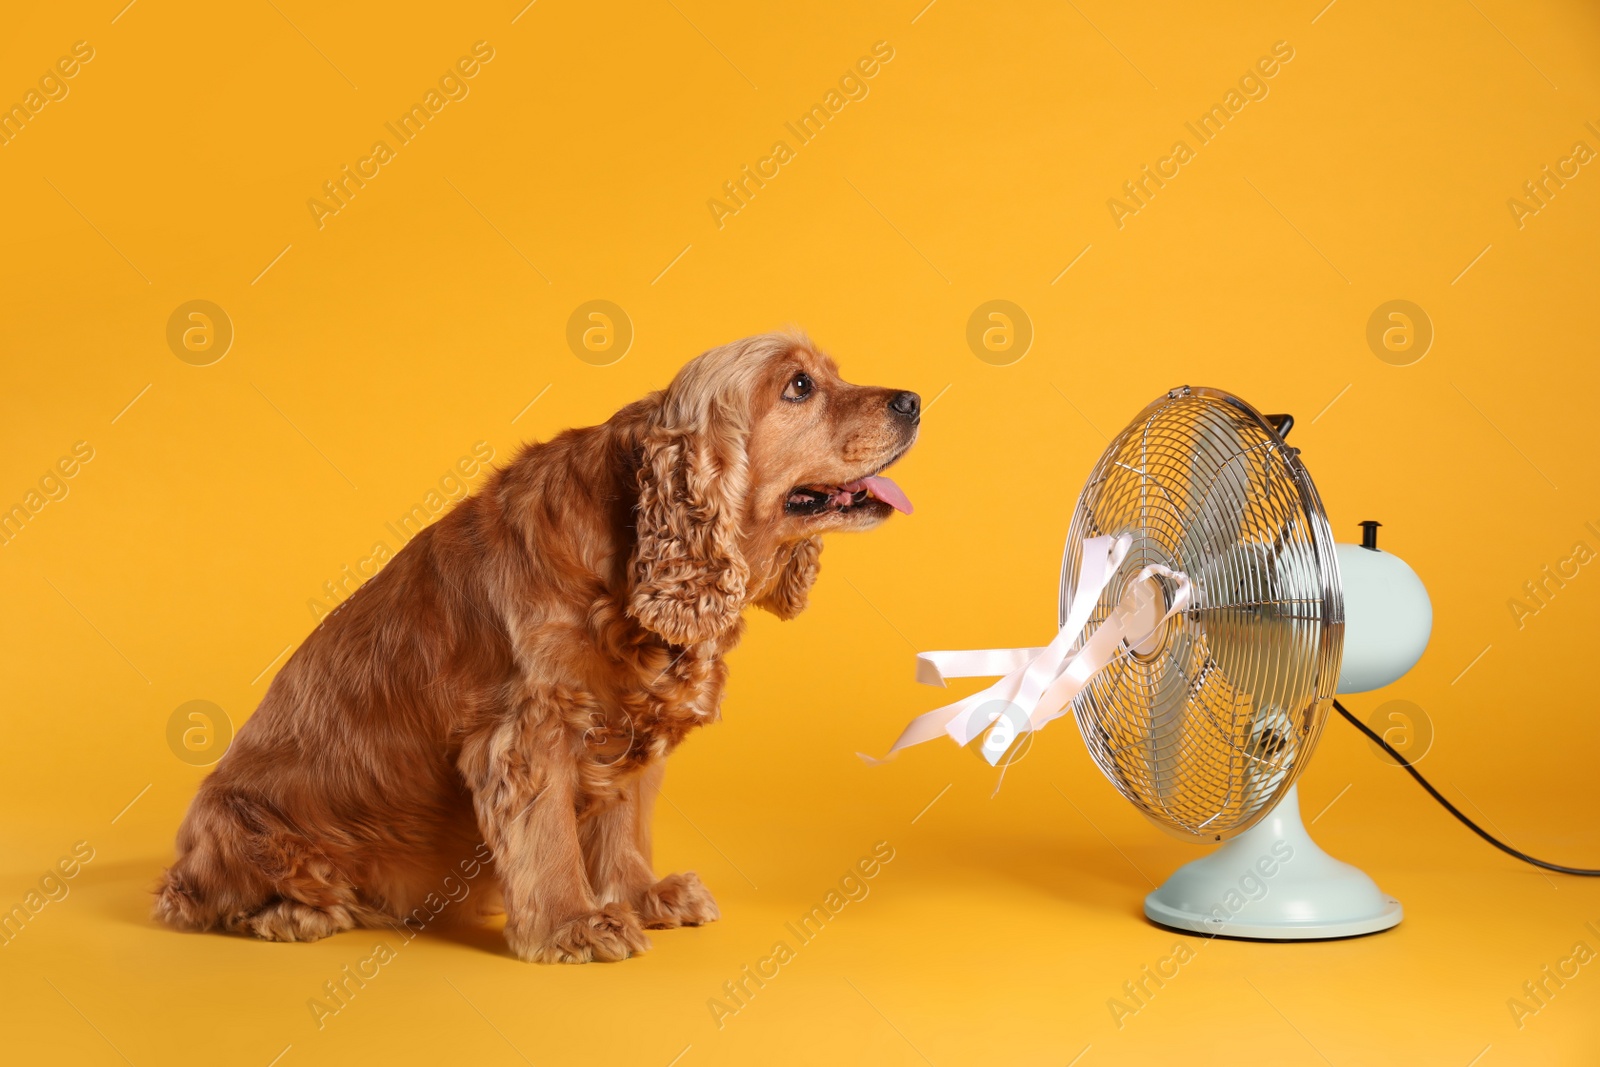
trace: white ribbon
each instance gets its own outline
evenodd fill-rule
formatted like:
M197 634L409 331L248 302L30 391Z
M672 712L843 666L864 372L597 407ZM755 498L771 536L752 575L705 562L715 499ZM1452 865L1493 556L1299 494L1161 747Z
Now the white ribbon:
M998 649L926 652L917 656L917 681L942 686L949 677L1004 677L980 692L917 717L909 723L884 758L945 733L962 746L969 743L999 721L1010 706L1018 710L1013 736L1002 735L1003 723L990 738L1004 743L983 745L984 756L993 766L1022 734L1039 729L1063 714L1092 677L1112 661L1124 645L1137 648L1168 619L1187 608L1192 596L1189 577L1159 564L1148 564L1129 582L1111 614L1073 655L1068 652L1079 640L1098 601L1128 554L1132 538L1125 534L1117 538L1106 536L1085 539L1075 594L1057 636L1044 648ZM1155 622L1143 627L1140 621L1161 598L1155 577L1166 577L1177 586L1171 605Z

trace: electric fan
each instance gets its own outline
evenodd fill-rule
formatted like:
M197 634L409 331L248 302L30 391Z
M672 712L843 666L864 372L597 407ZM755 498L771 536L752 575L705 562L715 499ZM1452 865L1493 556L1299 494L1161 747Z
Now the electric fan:
M1312 841L1303 825L1295 783L1314 750L1335 694L1372 690L1398 679L1419 659L1431 632L1432 610L1425 588L1408 565L1376 546L1377 523L1365 523L1362 545L1335 544L1320 499L1297 450L1284 443L1292 418L1261 415L1245 401L1219 390L1182 387L1154 401L1108 445L1077 501L1062 563L1059 634L1046 648L924 653L919 659L918 680L942 685L945 677L1005 675L984 691L913 720L891 752L945 733L964 744L983 736L982 751L994 764L1018 739L1071 709L1092 757L1116 788L1155 824L1183 839L1225 845L1180 869L1146 898L1145 913L1156 924L1214 935L1283 940L1353 936L1388 929L1401 921L1402 907L1359 869L1331 858Z

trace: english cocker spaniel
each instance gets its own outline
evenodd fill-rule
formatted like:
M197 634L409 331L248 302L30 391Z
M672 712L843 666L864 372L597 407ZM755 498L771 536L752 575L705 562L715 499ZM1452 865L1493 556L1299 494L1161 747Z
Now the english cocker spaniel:
M177 835L177 859L157 889L156 916L180 930L229 930L271 940L312 940L360 925L419 928L451 901L492 898L506 912L505 939L518 958L543 962L618 960L649 947L643 929L703 924L720 915L711 895L693 872L656 877L651 864L651 816L667 757L693 728L718 719L728 653L742 635L742 610L755 604L787 620L802 610L817 574L822 533L872 527L911 504L882 471L908 451L919 432L920 399L911 391L851 385L804 336L768 333L709 350L684 366L666 388L620 410L609 421L532 445L413 541L321 623L292 655L193 801Z

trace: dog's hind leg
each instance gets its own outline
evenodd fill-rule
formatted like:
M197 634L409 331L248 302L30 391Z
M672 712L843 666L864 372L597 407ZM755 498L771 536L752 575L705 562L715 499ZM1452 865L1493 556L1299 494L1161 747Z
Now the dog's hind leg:
M363 925L392 925L381 912L364 904L354 883L326 851L296 833L276 829L261 836L257 843L275 892L262 906L248 913L231 916L225 926L270 941L312 941Z
M258 938L271 941L315 941L332 934L352 929L357 925L354 915L346 907L317 907L292 900L280 899L269 904L252 914L238 919L240 926Z
M312 941L358 925L386 923L382 915L362 903L355 886L323 848L283 824L282 819L255 803L229 791L201 789L179 833L179 860L165 873L155 901L155 917L177 928L194 931L220 929L278 941Z
M225 794L203 787L192 803L178 834L176 862L163 873L152 911L157 919L177 929L194 932L220 928L231 929L276 896L270 880L245 851L250 831L243 825L236 805L230 804Z

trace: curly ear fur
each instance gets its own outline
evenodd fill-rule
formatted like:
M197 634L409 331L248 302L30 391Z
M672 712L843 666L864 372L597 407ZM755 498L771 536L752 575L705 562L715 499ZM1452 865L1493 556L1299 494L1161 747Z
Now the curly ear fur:
M657 425L646 433L638 478L640 491L636 514L636 543L630 565L633 587L627 613L675 645L688 645L717 636L734 625L747 601L748 571L737 540L747 480L742 424L685 431Z
M821 537L810 537L795 543L783 550L787 558L780 557L781 568L776 579L767 591L757 602L758 606L785 620L795 617L807 606L809 592L820 570Z

